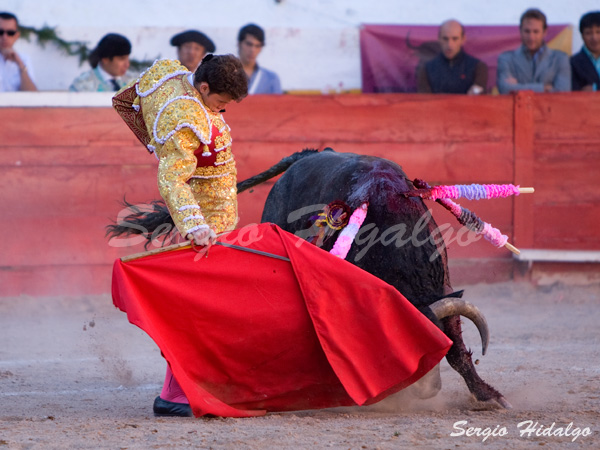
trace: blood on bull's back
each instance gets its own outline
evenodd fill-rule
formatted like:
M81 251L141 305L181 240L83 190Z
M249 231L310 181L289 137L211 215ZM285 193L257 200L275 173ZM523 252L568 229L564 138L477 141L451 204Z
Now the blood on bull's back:
M266 201L262 221L275 223L287 231L306 237L310 235L311 219L322 211L325 206L335 201L345 202L352 211L364 203L368 204L367 216L357 235L346 259L395 287L416 306L426 305L438 299L450 290L445 247L442 240L436 234L437 226L428 208L420 198L404 196L400 194L414 188L400 166L388 160L358 154L324 151L295 162L274 185ZM338 232L323 242L322 249L330 251Z

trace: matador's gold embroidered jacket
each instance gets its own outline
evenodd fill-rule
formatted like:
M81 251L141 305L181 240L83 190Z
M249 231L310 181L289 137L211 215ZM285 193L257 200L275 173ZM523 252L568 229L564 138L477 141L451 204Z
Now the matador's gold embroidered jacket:
M134 82L119 91L113 99L113 106L140 140L158 159L158 184L160 193L166 203L178 229L185 238L188 233L210 226L217 233L233 229L237 219L236 167L231 148L230 129L220 113L215 113L205 106L198 91L193 87L191 73L177 61L161 60L156 62Z

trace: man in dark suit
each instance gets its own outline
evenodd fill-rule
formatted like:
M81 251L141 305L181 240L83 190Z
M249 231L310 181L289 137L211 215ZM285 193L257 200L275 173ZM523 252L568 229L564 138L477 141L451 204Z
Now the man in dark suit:
M572 56L570 59L572 74L572 91L595 91L600 90L600 10L594 12L590 12L582 16L579 27L584 44L580 52Z
M487 83L488 73L487 64L464 52L463 48L466 38L463 25L455 20L447 20L440 27L438 34L441 51L435 58L418 68L417 73L417 91L422 93L480 94L485 92Z

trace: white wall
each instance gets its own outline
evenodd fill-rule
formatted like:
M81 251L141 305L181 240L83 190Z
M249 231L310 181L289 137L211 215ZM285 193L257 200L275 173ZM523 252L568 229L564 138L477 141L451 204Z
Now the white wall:
M2 0L0 9L15 13L22 24L39 28L45 25L55 27L62 38L69 41L85 41L91 50L103 35L109 32L122 33L133 42L132 58L140 60L161 57L175 57L175 49L169 45L170 36L185 29L196 28L208 34L216 44L218 53L236 53L237 29L252 21L265 28L267 44L258 60L262 65L278 72L285 90L313 89L324 90L342 85L344 89L360 89L360 83L359 24L405 24L436 25L451 17L471 25L517 25L521 12L530 7L538 7L545 12L550 24L571 24L574 28L573 50L578 51L582 43L578 30L578 23L582 13L600 9L599 0L579 0L572 2L561 0L546 0L537 4L516 0L493 2L470 0L423 0L419 1L381 0L216 0L173 1L169 0L103 0L99 2L76 0ZM34 72L38 87L43 90L65 90L78 73L88 69L87 63L79 67L78 59L61 53L52 43L43 50L34 39L30 42L21 40L16 47L34 60Z

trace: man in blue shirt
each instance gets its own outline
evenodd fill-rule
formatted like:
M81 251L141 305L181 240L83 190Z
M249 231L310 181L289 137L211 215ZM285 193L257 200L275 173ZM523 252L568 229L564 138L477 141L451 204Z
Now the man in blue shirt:
M536 92L558 92L571 90L571 70L568 55L561 51L548 48L544 41L547 29L546 17L539 9L527 9L520 18L520 31L522 46L515 50L502 53L498 58L497 81L499 92L502 94L520 90L532 90Z
M600 90L600 11L590 12L582 16L579 27L584 44L580 52L570 58L572 73L572 89L575 91L596 91Z
M13 47L20 36L20 32L17 18L14 14L7 12L0 12L0 92L27 91L38 91L34 82L29 58L25 55L16 51Z
M265 34L263 29L257 25L253 24L248 24L240 29L238 36L238 54L249 80L248 94L281 94L282 92L280 81L277 74L259 66L257 62L257 58L262 49L265 44Z

